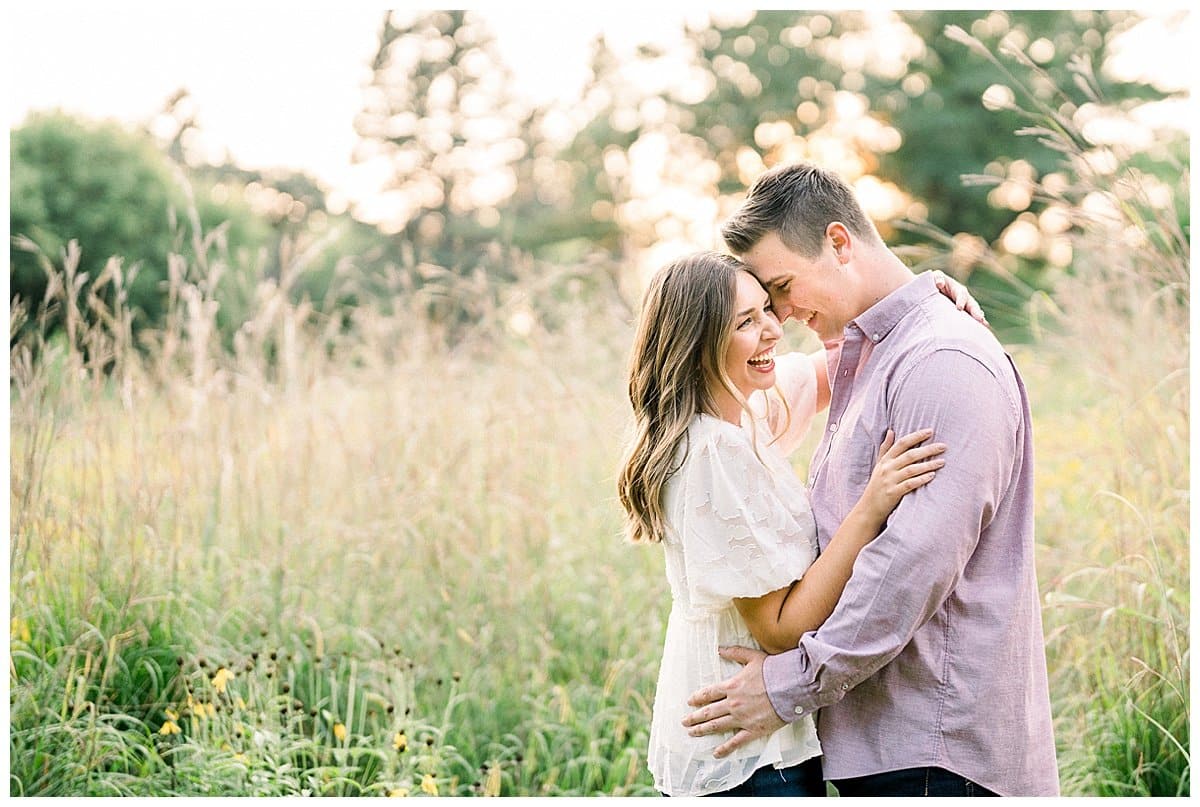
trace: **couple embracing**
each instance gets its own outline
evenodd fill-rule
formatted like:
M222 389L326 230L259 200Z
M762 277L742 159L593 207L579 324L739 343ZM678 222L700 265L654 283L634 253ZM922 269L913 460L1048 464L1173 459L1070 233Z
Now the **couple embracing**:
M649 763L657 788L667 795L824 795L828 779L841 795L1056 795L1058 785L1034 559L1032 434L1029 406L1020 376L964 288L936 273L915 275L888 249L843 180L815 165L779 166L760 177L722 233L735 257L705 252L674 262L656 273L645 296L630 363L629 391L637 429L620 475L619 492L632 540L663 543L672 598L651 728ZM799 445L814 414L828 406L828 420L804 486L785 457ZM825 350L776 356L774 348L789 317L818 333Z

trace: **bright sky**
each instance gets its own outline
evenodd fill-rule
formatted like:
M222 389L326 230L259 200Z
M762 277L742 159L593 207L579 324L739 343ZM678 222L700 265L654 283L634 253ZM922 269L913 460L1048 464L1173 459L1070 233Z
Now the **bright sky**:
M353 118L362 106L361 87L371 78L367 64L374 54L384 11L372 4L352 3L329 5L122 3L61 4L21 1L0 13L5 23L6 122L10 128L19 124L31 109L59 108L91 116L142 122L152 117L175 90L186 86L196 107L199 126L213 147L228 148L236 161L246 167L289 166L303 168L353 199L370 194L378 180L351 166L350 157L355 141ZM628 8L508 7L475 4L487 17L504 56L527 93L540 102L574 94L586 81L589 41L603 31L619 50L639 40L660 39L677 32L685 15L679 9L638 10L634 29Z
M352 120L361 107L361 88L369 79L368 61L373 54L383 11L374 4L351 2L323 5L263 3L36 3L30 0L11 1L4 10L0 45L5 53L6 109L8 127L17 126L31 109L60 108L90 116L147 121L174 91L185 86L192 94L200 127L212 147L225 148L245 167L291 166L306 170L349 199L370 197L379 178L349 162L355 139ZM688 13L682 5L576 4L537 8L494 2L471 4L485 13L522 88L540 102L573 95L586 79L589 41L603 31L619 54L639 41L670 42ZM1150 52L1133 48L1127 59L1134 73L1138 64L1152 64L1168 75L1193 75L1188 48L1178 47L1181 61L1173 68L1160 30ZM1191 39L1192 26L1175 41Z

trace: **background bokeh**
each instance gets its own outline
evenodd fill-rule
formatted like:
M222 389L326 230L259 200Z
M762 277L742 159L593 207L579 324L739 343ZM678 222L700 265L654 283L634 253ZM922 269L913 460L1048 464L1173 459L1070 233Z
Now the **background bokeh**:
M348 190L303 169L244 162L214 146L201 102L182 86L137 124L47 108L30 112L10 129L10 790L14 795L319 794L652 794L645 762L649 710L668 599L657 549L622 545L613 481L629 419L622 371L646 274L680 253L717 246L716 229L757 175L778 162L814 159L850 180L887 240L914 269L940 268L968 283L1026 375L1035 411L1038 454L1038 558L1063 791L1075 795L1178 795L1190 792L1188 384L1190 240L1190 82L1168 70L1145 70L1146 45L1192 29L1189 14L1076 11L689 12L670 36L619 47L613 34L590 41L581 78L558 95L527 92L497 38L497 12L380 12L349 117L357 171L372 178L371 192ZM263 26L229 35L237 42L271 37Z

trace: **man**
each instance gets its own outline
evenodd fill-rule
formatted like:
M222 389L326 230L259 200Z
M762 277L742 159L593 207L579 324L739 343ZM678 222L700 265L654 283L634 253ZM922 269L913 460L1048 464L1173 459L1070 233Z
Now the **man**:
M916 276L887 248L844 181L814 165L779 166L760 177L737 213L723 228L724 239L767 289L779 319L793 318L812 327L826 345L832 393L826 431L812 461L809 484L822 549L864 489L886 430L900 434L931 426L936 441L949 445L936 479L903 499L879 536L860 553L836 610L817 631L805 634L797 648L773 657L745 648L722 649L722 655L746 665L736 677L693 694L688 703L700 708L683 720L695 735L735 731L716 756L816 709L826 775L843 795L1055 795L1059 792L1034 559L1032 422L1022 381L1010 359L984 325L957 313L928 276Z

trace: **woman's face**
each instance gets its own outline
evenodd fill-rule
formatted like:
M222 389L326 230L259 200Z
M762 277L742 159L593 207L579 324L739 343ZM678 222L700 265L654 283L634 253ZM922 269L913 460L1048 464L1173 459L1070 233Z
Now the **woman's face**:
M774 347L782 335L781 326L772 309L769 296L752 274L738 270L737 277L732 336L725 357L725 371L735 386L746 398L755 390L769 390L775 383Z

